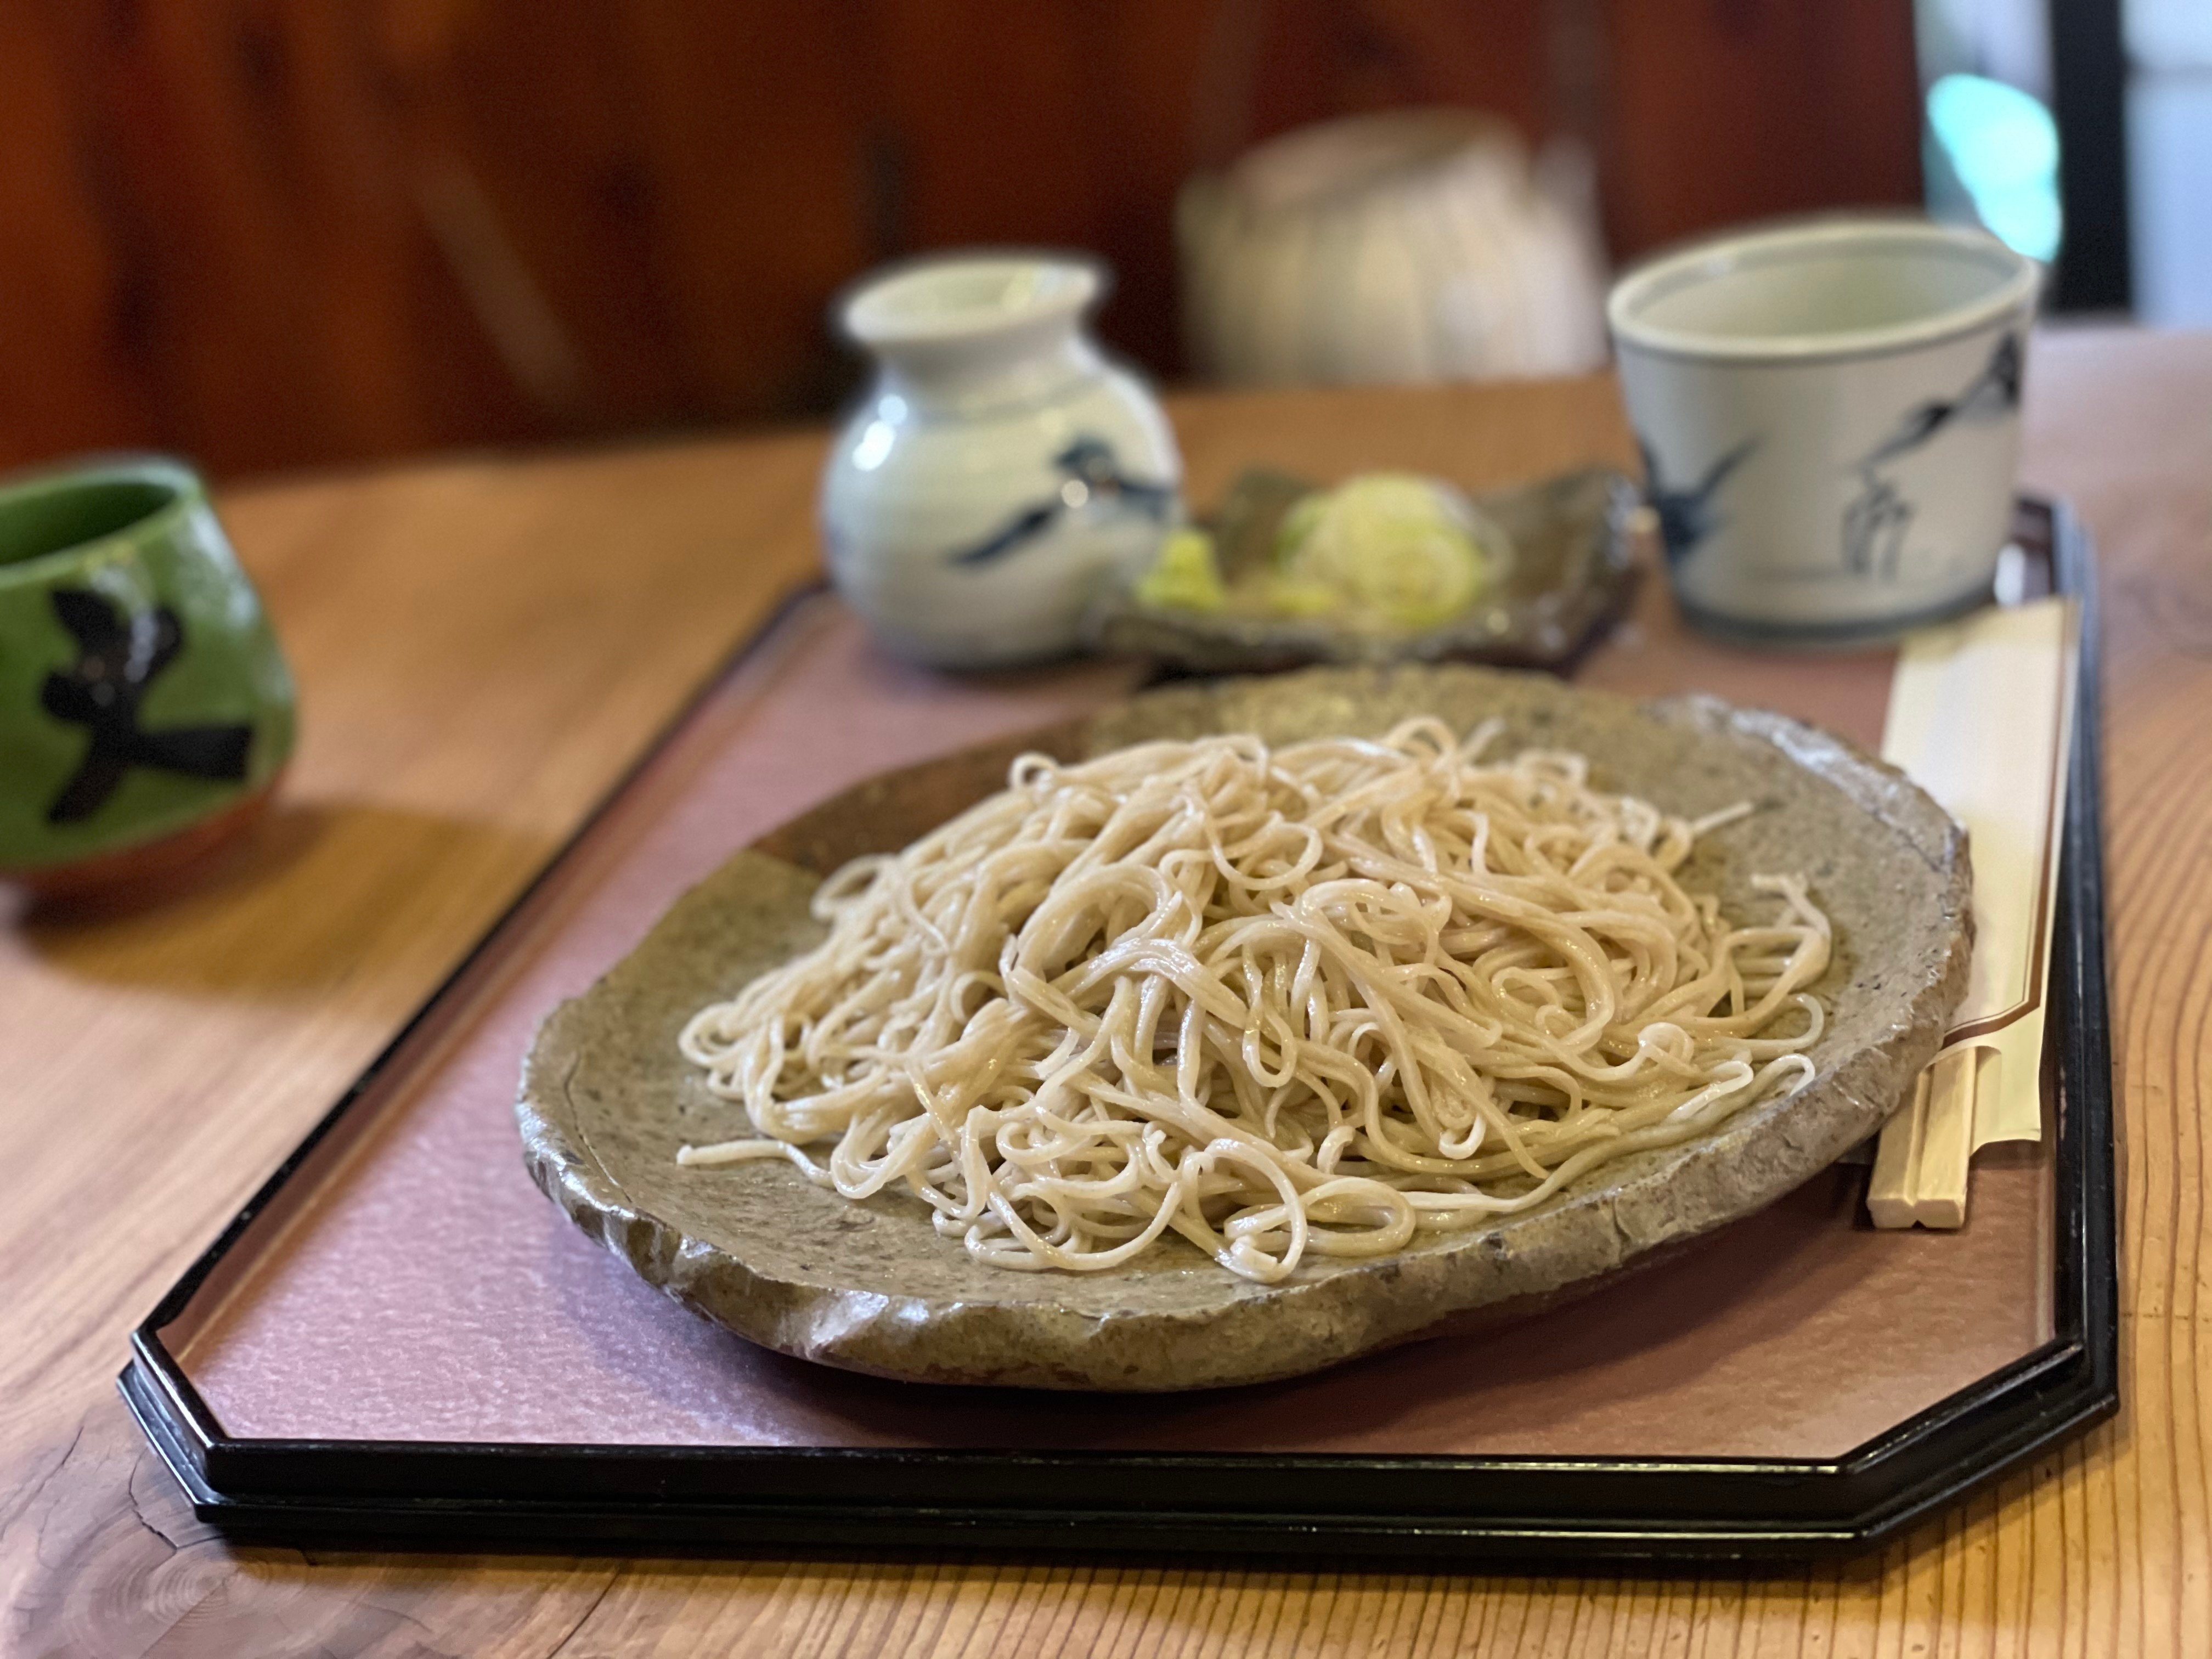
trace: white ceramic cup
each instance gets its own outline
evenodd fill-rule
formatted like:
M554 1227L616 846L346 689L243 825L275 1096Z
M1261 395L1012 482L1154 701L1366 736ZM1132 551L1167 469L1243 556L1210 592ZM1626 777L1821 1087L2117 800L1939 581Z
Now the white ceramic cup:
M1759 638L1844 641L1882 635L1969 607L1986 594L2010 524L2018 444L2021 375L2040 267L1983 232L1903 218L1848 217L1769 227L1701 243L1634 269L1613 287L1607 306L1626 404L1643 451L1671 580L1686 616L1711 630Z

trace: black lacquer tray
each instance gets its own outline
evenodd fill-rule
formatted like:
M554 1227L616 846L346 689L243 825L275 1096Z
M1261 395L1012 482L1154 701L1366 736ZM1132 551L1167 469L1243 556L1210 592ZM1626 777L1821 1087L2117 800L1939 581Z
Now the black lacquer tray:
M763 1354L650 1294L529 1192L507 1114L528 1008L620 952L697 861L748 836L715 827L781 787L795 809L872 770L865 746L903 758L1041 723L1127 688L1107 669L951 689L880 664L826 596L799 601L723 673L134 1333L124 1396L201 1516L241 1539L330 1545L755 1552L968 1549L1646 1563L1798 1559L1865 1549L2117 1407L2116 1241L2098 792L2097 652L2091 548L2062 507L2024 501L2017 536L2037 572L2082 607L2081 671L2051 978L2045 1140L1977 1173L1976 1218L1960 1235L1870 1234L1860 1216L1864 1173L1839 1166L1782 1205L1582 1305L1496 1334L1415 1344L1301 1382L1128 1403L882 1383ZM395 1218L426 1182L445 1181L449 1230ZM1643 670L1603 647L1592 678L1634 690ZM1843 684L1887 672L1872 659L1804 672ZM499 1272L463 1275L486 1241L511 1252ZM1656 591L1638 611L1644 636L1671 624ZM1713 659L1739 701L1746 657ZM1678 641L1670 661L1701 673L1703 645Z

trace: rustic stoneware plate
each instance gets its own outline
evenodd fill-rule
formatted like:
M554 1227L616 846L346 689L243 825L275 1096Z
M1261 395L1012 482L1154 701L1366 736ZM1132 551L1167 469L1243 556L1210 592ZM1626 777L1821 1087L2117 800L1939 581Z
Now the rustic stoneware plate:
M527 1164L538 1185L581 1226L680 1301L749 1339L799 1357L875 1374L941 1382L1113 1390L1182 1390L1288 1377L1415 1337L1497 1319L1572 1292L1772 1202L1877 1129L1929 1057L1965 985L1970 942L1970 880L1963 832L1901 774L1796 720L1698 698L1640 705L1534 675L1452 666L1312 670L1276 678L1212 682L1142 694L1093 718L887 775L842 795L745 849L677 902L629 957L544 1022L525 1066L517 1109ZM1759 811L1703 839L1686 877L1741 919L1770 913L1754 874L1802 872L1833 922L1838 949L1820 990L1831 1012L1813 1083L1796 1097L1744 1112L1707 1138L1603 1165L1542 1206L1474 1231L1431 1237L1392 1259L1316 1261L1275 1286L1246 1282L1173 1238L1154 1260L1105 1274L1019 1273L975 1263L903 1194L854 1204L811 1185L781 1159L702 1170L676 1165L677 1146L739 1131L742 1113L709 1094L675 1045L689 1015L820 939L807 899L821 878L852 855L896 848L1002 785L1008 760L1026 748L1073 759L1147 738L1249 730L1277 742L1338 733L1375 733L1427 711L1464 730L1493 714L1507 720L1507 746L1571 746L1591 757L1594 783L1693 816L1749 799Z

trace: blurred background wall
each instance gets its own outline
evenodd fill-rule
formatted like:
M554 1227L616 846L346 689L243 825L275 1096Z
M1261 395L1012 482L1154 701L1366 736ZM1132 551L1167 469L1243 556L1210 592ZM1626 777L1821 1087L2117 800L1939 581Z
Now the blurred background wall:
M1177 185L1268 135L1336 114L1408 104L1477 105L1505 117L1540 154L1594 175L1607 253L1617 260L1706 227L1789 210L1921 201L1921 129L1911 0L11 0L0 6L0 465L99 445L174 447L223 472L351 461L430 448L807 416L834 405L854 373L823 325L829 296L866 266L905 252L971 241L1077 245L1103 252L1121 276L1102 332L1164 378L1180 374L1172 222Z

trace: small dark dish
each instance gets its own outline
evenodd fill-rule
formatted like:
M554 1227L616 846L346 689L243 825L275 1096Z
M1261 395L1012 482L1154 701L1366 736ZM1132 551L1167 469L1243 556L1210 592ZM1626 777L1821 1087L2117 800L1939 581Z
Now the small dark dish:
M1270 672L1307 665L1456 660L1559 671L1569 665L1625 613L1638 574L1632 536L1641 495L1627 477L1607 468L1590 468L1474 497L1474 505L1510 538L1512 555L1499 586L1453 621L1420 632L1383 633L1346 627L1327 619L1280 618L1146 606L1126 592L1103 599L1085 622L1085 643L1098 651L1150 657L1168 670L1199 674ZM1206 527L1215 534L1224 577L1230 580L1270 556L1275 529L1291 502L1313 485L1264 471L1240 477Z

